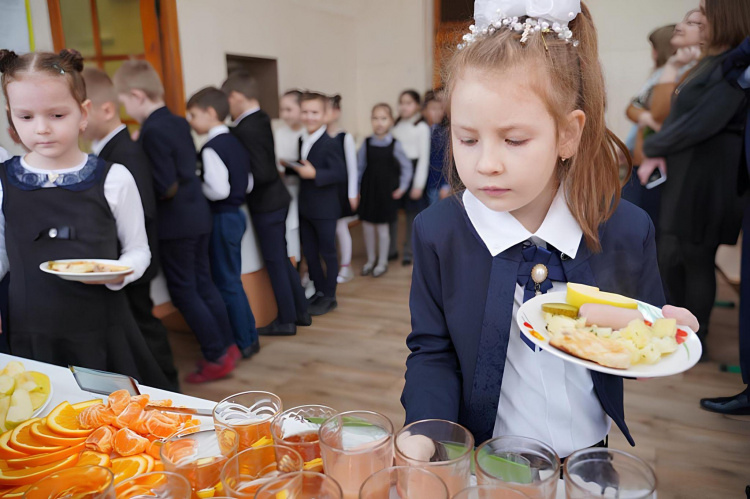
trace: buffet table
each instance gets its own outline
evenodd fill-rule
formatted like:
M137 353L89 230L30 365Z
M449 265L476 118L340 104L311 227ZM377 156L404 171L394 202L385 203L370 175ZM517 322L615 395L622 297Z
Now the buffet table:
M69 369L33 360L5 354L0 354L0 367L11 361L20 361L27 370L40 372L49 376L52 388L51 397L39 417L44 417L53 409L62 402L67 401L72 404L99 398L104 400L107 396L87 392L80 389ZM140 393L149 394L154 400L167 399L172 400L174 405L201 408L213 409L215 402L147 386L139 385Z

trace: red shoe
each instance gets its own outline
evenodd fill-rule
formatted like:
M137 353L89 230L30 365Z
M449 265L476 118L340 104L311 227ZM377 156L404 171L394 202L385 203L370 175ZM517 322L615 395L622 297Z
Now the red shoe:
M232 357L228 351L220 358L218 362L212 362L206 361L202 363L197 371L186 376L185 381L192 384L197 384L217 380L224 378L233 371L235 364Z
M227 350L226 355L228 355L232 360L235 365L237 364L242 357L242 353L241 352L236 344L232 344Z

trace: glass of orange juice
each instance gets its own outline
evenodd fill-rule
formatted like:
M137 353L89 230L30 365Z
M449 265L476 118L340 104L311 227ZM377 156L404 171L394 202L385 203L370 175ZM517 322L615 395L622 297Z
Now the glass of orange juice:
M170 472L151 472L131 478L122 482L115 487L116 493L118 499L130 499L146 497L160 497L174 499L190 499L192 495L192 489L190 484L186 478L181 475Z
M338 482L329 476L320 473L310 472L298 472L283 475L264 485L255 495L255 499L277 499L281 498L296 499L342 499L344 496Z
M447 487L440 477L430 471L414 467L392 467L380 471L372 475L365 481L360 490L359 499L388 499L392 498L405 499L420 499L424 498L437 499L449 499L449 493Z
M393 427L391 421L385 416L376 412L362 411L352 411L338 414L325 421L319 431L323 463L327 474L334 478L341 486L345 499L357 499L360 487L369 476L381 470L393 466Z
M305 405L286 410L275 417L270 425L274 443L294 448L302 457L305 463L305 471L323 472L322 458L319 441L319 429L323 422L337 414L335 410L329 407L320 405Z
M560 475L560 460L555 451L549 446L540 441L530 438L514 436L501 436L487 441L478 447L475 453L477 484L500 484L520 491L532 498L539 499L555 499Z
M397 466L410 466L424 468L440 476L447 486L451 497L470 485L471 467L471 462L474 446L474 437L467 429L460 425L449 421L436 419L419 421L406 426L395 437L395 459Z
M267 445L269 446L252 447L237 454L226 463L221 473L221 477L224 493L230 496L239 498L252 499L261 486L283 474L302 471L303 467L303 460L299 453L290 447L278 445Z
M272 419L283 410L282 401L277 395L268 392L258 391L249 391L232 395L224 399L216 405L213 411L213 416L216 423L228 426L236 430L240 436L239 451L246 450L263 439L268 439L259 445L273 444L273 440L270 427Z
M494 484L492 485L481 485L467 488L454 495L452 499L528 499L530 497L521 492L499 484Z
M54 473L39 481L28 489L22 497L30 499L59 499L73 497L77 499L115 499L114 478L112 471L107 468L99 466L83 466L65 469Z
M216 495L221 495L222 486L220 476L222 470L227 461L237 453L239 435L235 430L227 426L211 423L204 423L199 426L184 429L174 434L163 443L160 450L160 455L166 471L176 473L183 476L190 483L194 497L212 497Z

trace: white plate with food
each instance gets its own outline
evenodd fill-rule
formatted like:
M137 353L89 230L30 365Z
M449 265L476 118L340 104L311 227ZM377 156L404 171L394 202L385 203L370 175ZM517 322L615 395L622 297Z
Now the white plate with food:
M517 317L517 321L522 334L540 348L566 361L600 372L625 377L640 378L661 377L679 374L692 368L702 356L702 346L700 340L690 328L677 324L673 319L664 319L660 309L646 303L617 295L600 292L597 288L574 284L568 285L569 292L552 292L537 296L521 305Z
M65 280L81 282L95 282L112 279L121 276L126 276L132 272L132 267L121 265L117 260L97 259L86 260L78 259L68 259L66 260L55 260L42 263L39 268L44 272L57 276Z

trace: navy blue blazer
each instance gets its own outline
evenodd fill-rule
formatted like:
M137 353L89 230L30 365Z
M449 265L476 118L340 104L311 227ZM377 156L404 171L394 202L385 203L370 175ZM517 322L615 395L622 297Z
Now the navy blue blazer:
M412 330L406 341L411 353L407 360L406 383L401 399L406 411L407 423L423 419L437 418L458 422L471 430L478 444L492 438L505 365L519 263L523 260L519 245L493 257L471 224L459 196L453 196L425 210L415 219L413 231L414 266L410 302ZM576 258L562 261L568 281L598 286L603 290L619 293L659 306L666 302L658 269L653 224L644 211L622 200L613 216L599 229L602 252L593 254L582 240ZM633 440L625 423L622 378L591 371L595 391L605 411L634 446Z
M172 114L165 106L156 110L144 120L138 140L151 163L157 204L158 238L164 240L196 237L210 232L212 223L209 205L202 192L201 182L197 174L197 160L194 143L190 131L190 126L184 118ZM177 194L169 199L164 196L176 181L178 185Z
M326 132L314 143L308 154L307 159L316 169L316 177L312 179L302 179L300 183L299 204L299 210L300 216L310 219L337 219L341 217L341 205L338 193L338 184L347 182L347 174L344 154L340 144L335 138L330 137Z

